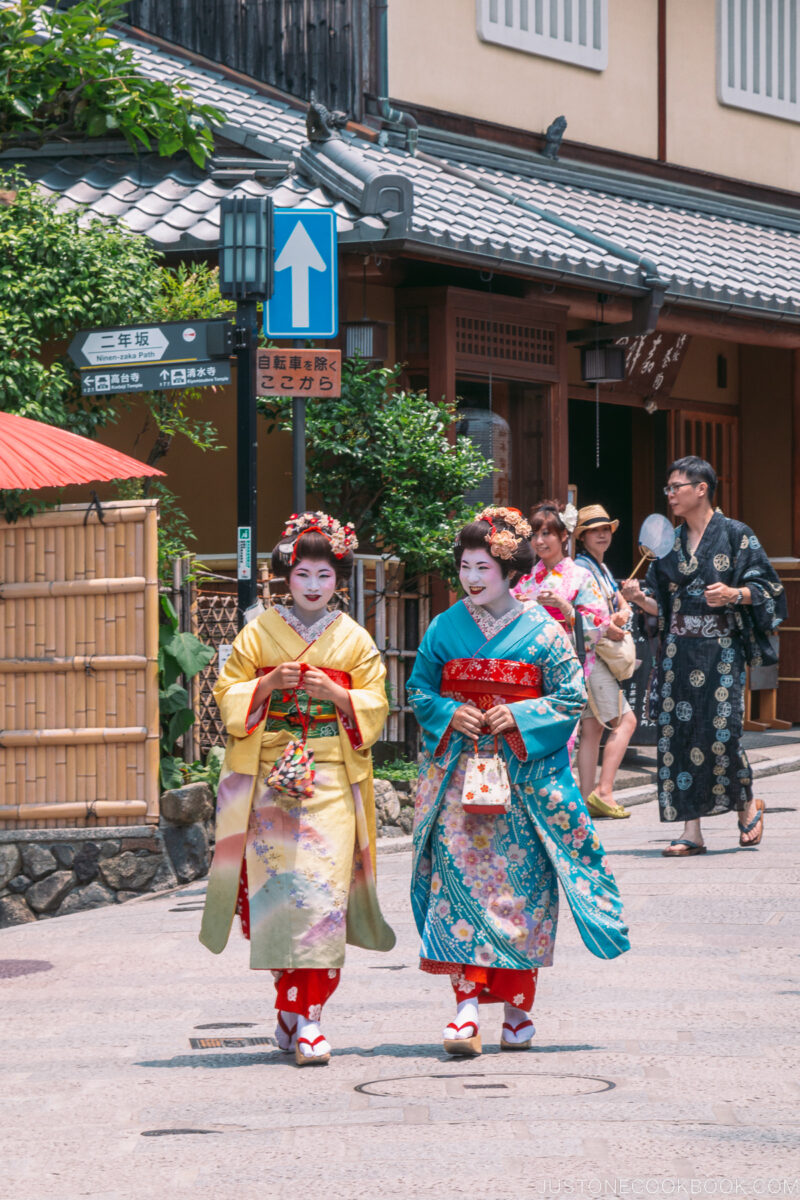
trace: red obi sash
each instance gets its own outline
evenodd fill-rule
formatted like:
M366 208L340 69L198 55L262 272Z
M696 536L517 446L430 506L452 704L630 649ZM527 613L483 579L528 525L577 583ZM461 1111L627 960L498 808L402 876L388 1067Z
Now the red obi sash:
M451 660L442 668L441 695L465 702L471 701L484 712L498 704L527 699L535 699L542 696L542 673L539 667L513 660L472 658Z

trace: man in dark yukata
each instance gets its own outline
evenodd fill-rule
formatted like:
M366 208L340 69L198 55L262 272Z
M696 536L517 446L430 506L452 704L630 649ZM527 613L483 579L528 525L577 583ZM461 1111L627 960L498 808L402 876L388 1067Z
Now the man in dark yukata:
M764 802L753 797L751 768L741 744L746 666L768 665L777 661L775 640L769 636L787 616L784 589L753 530L712 507L718 478L709 462L689 455L671 464L665 491L672 514L681 520L669 555L651 564L643 588L634 579L623 584L623 595L646 612L658 616L661 645L653 700L658 713L658 800L662 822L684 821L683 834L662 851L667 858L705 854L700 818L732 811L738 812L739 846L755 848L761 840L764 826Z

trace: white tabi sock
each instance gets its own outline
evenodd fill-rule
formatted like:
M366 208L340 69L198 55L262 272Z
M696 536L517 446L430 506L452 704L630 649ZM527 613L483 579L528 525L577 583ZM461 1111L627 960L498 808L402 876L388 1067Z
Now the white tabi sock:
M317 1022L298 1014L297 1019L297 1043L300 1053L307 1057L319 1057L330 1053L332 1048L322 1033Z
M457 1017L445 1029L443 1033L444 1039L455 1040L470 1038L476 1035L479 1029L479 1008L477 996L460 1001L457 1007ZM474 1023L474 1028L468 1023Z

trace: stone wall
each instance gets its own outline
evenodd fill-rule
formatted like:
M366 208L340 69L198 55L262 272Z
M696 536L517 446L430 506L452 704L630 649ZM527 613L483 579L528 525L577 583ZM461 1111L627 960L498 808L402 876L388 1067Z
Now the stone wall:
M377 837L399 837L411 833L413 825L414 801L410 784L394 784L390 781L376 778L374 782L375 792Z
M206 875L213 850L214 805L211 790L204 784L193 784L162 794L160 825L67 829L0 830L0 927L8 926L76 912L126 900L145 893L161 891Z

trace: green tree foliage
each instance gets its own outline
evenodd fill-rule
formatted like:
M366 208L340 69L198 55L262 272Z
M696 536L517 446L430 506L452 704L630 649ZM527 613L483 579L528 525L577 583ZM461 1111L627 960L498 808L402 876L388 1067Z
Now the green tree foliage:
M454 531L473 513L462 497L480 483L491 467L469 439L461 435L451 441L448 436L456 416L454 406L433 400L425 393L407 392L397 387L400 367L375 369L362 359L350 359L343 362L341 398L310 399L307 404L308 477L310 489L319 494L323 505L340 519L353 521L364 549L371 544L381 553L398 555L412 574L433 569L450 570ZM291 400L287 399L261 401L262 411L283 430L291 430Z
M89 437L114 415L107 397L81 397L77 373L65 355L67 343L78 329L126 324L149 312L161 289L155 252L148 242L112 222L82 220L79 209L58 213L53 202L14 172L0 173L0 407Z
M17 0L0 10L0 148L35 147L52 140L120 136L133 148L155 149L165 157L184 150L201 166L214 148L209 122L221 123L225 116L213 107L196 101L190 88L179 81L150 80L138 72L134 53L109 32L109 26L125 17L125 0L84 0L65 10L29 0Z
M129 324L146 321L193 320L223 315L231 306L219 296L217 269L202 263L165 268L148 242L112 220L86 220L79 210L60 213L44 193L13 172L0 175L0 408L89 436L115 419L133 397L116 396L81 397L77 372L66 354L67 345L78 329ZM159 463L179 435L201 450L219 449L216 427L198 415L206 389L140 393L135 400L143 405L143 425L139 439L147 449L138 455L153 466ZM167 559L186 551L193 534L177 500L161 480L152 485L135 479L119 486L124 499L152 493L161 498L160 551L163 574L170 575ZM31 511L32 494L0 492L0 513L12 518Z
M180 787L187 779L187 767L175 753L177 743L196 720L186 684L216 657L213 648L203 643L191 633L180 631L176 612L169 600L161 596L158 662L159 676L160 742L161 751L160 776L163 788Z

